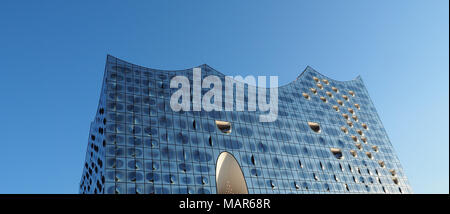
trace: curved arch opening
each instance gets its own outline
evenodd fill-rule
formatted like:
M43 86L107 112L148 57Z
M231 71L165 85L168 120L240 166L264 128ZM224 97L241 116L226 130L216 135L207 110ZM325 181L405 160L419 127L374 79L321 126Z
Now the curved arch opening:
M234 156L228 152L222 152L219 156L216 163L216 186L218 194L248 194L248 191L246 182L241 168Z
M339 90L335 87L332 87L332 90L337 93L338 93Z

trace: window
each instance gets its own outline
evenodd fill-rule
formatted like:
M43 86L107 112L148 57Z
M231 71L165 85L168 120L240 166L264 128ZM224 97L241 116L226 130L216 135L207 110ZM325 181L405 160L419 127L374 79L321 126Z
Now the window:
M327 91L326 93L328 97L329 95L330 98L333 97L332 93Z
M341 132L342 131L346 134L348 134L348 129L346 127L342 126L341 128Z
M367 124L363 123L361 125L364 129L368 130L368 128Z
M359 135L363 135L363 132L359 129L356 130L356 131Z
M338 159L342 159L344 158L342 152L342 150L337 148L332 148L330 149L333 155Z
M327 85L329 85L329 81L325 79L324 79L321 81Z
M395 184L398 185L399 183L399 181L397 177L393 177L392 179Z
M344 95L342 95L342 98L347 101L349 100L348 96Z
M379 148L376 146L372 146L372 148L375 152L379 152Z
M321 132L319 123L313 122L308 122L309 127L314 131L314 132L319 133Z
M358 104L354 104L355 107L359 110L360 109L360 105Z
M323 85L319 83L316 84L318 88L322 90L323 89Z
M327 101L325 97L320 97L320 98L325 104Z
M353 91L349 91L349 94L353 96L355 96L355 93Z
M366 152L366 154L369 159L373 159L373 155L369 152Z
M353 127L353 123L351 121L347 121L347 124L349 127Z
M380 160L379 162L378 160L378 162L380 166L380 167L385 168L385 162Z
M358 143L354 145L360 150L362 150L362 146L361 143Z
M318 83L320 82L319 78L315 77L313 77L314 81Z
M337 100L337 103L342 106L344 105L342 101L341 100Z
M389 170L389 172L390 172L392 176L396 176L396 171L393 169Z
M337 93L338 93L339 90L335 87L332 87L332 90Z
M367 143L367 138L364 136L362 136L361 139L366 145Z
M344 114L346 113L342 114L343 117L348 120L349 118L348 114Z
M313 94L317 94L317 90L314 88L310 88L310 90Z
M351 112L349 113L354 114L354 110L350 108L346 109L349 111L347 112Z
M310 96L306 93L302 93L302 94L304 98L309 100L310 98Z
M224 133L228 134L231 133L231 128L232 130L231 123L229 122L216 120L216 122L215 120L216 125L221 132Z
M358 142L358 138L356 136L352 135L351 137L353 141Z
M353 114L352 119L357 122L358 120L358 118L355 114L354 116Z
M357 152L354 150L350 150L350 152L353 157L357 157Z
M335 105L332 106L332 107L335 111L339 112L339 107Z

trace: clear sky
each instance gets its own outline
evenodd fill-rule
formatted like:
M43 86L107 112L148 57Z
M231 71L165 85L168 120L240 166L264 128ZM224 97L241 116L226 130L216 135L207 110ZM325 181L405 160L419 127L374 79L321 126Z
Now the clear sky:
M90 122L94 117L97 108L106 55L110 54L133 63L153 68L178 69L193 67L205 63L228 75L279 75L280 84L285 84L295 79L307 65L336 80L350 80L361 74L413 188L415 193L449 193L449 0L343 1L230 1L155 1L39 1L3 0L0 9L0 193L77 193L84 160Z

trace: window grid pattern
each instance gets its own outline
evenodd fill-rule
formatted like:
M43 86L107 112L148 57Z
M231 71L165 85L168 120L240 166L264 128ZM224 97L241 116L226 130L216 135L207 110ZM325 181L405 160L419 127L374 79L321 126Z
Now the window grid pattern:
M80 193L133 194L164 194L169 193L212 194L216 193L215 175L216 161L220 153L225 151L233 154L240 165L246 181L249 193L261 194L270 193L326 194L365 193L413 193L361 78L344 82L329 79L309 67L292 83L279 87L279 118L273 123L258 123L259 111L205 112L173 112L169 104L170 95L177 89L170 89L169 84L171 78L176 75L188 76L192 85L192 69L176 71L162 71L138 66L108 55L98 111L95 119L91 124L86 160L80 185ZM215 125L216 120L232 122L232 133L223 133ZM224 75L206 65L201 65L202 76L215 75L223 79ZM308 122L319 123L321 132L314 131L308 126ZM201 89L204 94L209 89ZM346 133L340 128L345 127Z

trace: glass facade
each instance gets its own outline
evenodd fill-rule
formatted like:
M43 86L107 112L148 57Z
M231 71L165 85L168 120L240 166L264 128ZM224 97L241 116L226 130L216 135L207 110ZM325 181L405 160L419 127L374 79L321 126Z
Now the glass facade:
M169 105L170 96L177 90L169 87L170 79L176 75L187 76L192 83L192 69L169 71L151 69L129 63L108 55L97 114L91 125L85 162L80 185L79 193L130 194L168 194L172 193L213 194L228 183L216 185L216 171L219 155L225 152L231 155L225 162L234 164L230 167L237 172L241 169L244 178L234 179L237 186L243 179L246 184L239 187L251 194L270 193L320 194L353 193L412 193L404 172L361 78L345 82L333 80L308 67L292 82L278 88L279 100L278 118L275 122L263 123L258 121L259 111L186 111L174 112ZM213 75L224 78L223 74L206 65L201 65L202 76ZM220 171L228 169L222 165ZM226 193L234 191L229 187Z

